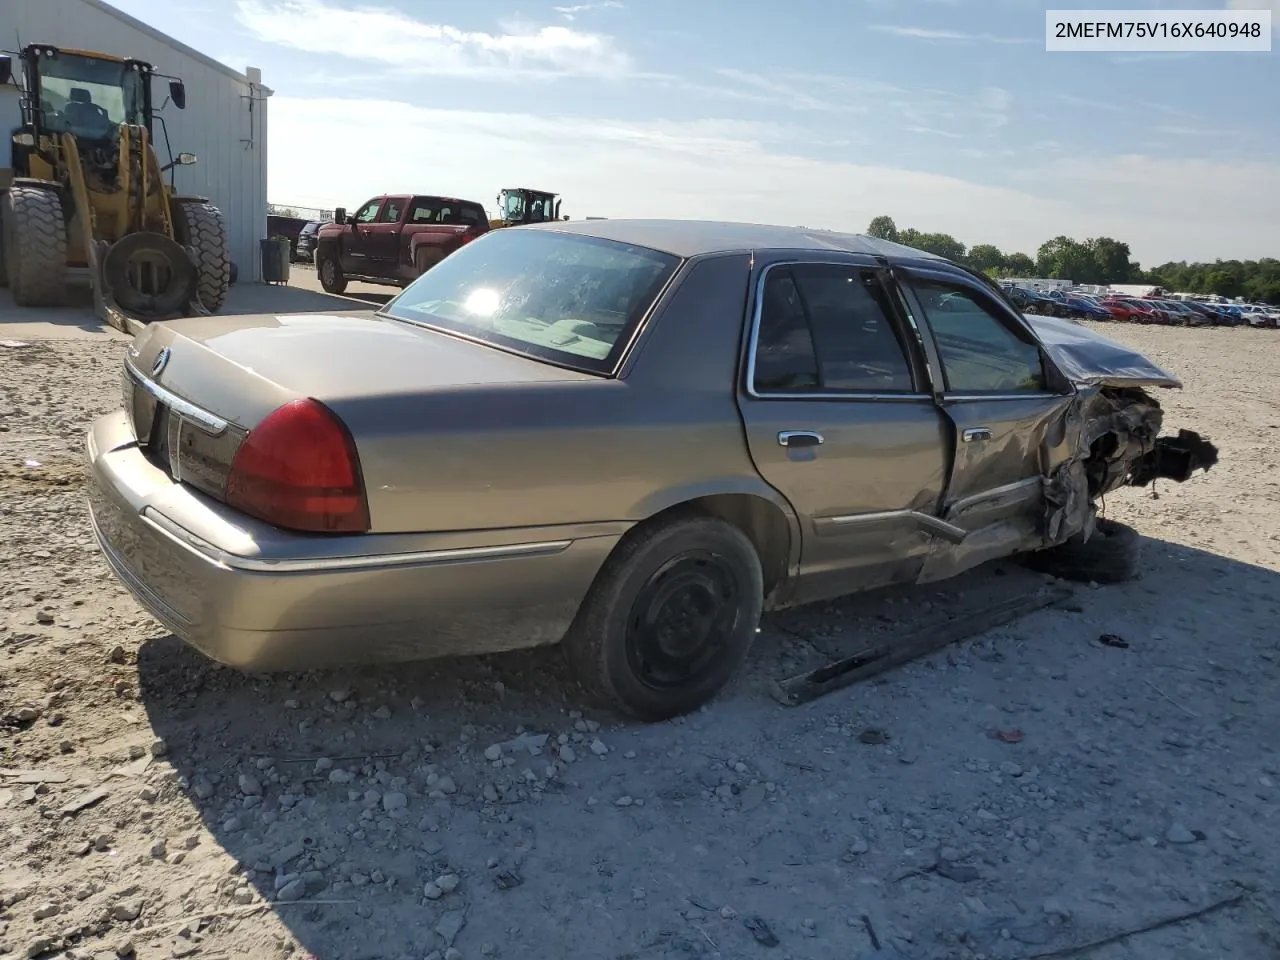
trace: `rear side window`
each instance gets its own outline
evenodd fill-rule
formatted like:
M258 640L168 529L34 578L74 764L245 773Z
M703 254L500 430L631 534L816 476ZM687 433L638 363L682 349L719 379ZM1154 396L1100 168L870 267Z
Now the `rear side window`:
M938 346L948 390L954 393L1038 393L1046 390L1046 381L1039 347L1010 329L995 311L994 303L965 287L938 282L921 280L913 283Z
M438 209L437 205L421 200L414 202L408 221L415 224L435 222L437 215Z
M404 208L404 200L392 198L387 200L381 214L378 218L378 222L383 223L398 223Z
M482 207L474 204L436 199L420 198L414 202L410 212L408 222L412 224L434 223L452 225L472 226L483 222L487 223L487 218Z
M891 317L888 295L874 271L842 265L810 264L771 269L766 276L756 346L753 387L757 393L818 392L847 393L911 393L914 389L910 366Z

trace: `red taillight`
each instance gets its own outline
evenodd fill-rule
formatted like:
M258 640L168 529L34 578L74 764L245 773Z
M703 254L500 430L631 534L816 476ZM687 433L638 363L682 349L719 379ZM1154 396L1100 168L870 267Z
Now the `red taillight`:
M226 503L238 510L284 528L310 532L367 533L370 523L358 456L351 435L335 414L318 401L303 398L278 408L249 433L235 455L226 488Z

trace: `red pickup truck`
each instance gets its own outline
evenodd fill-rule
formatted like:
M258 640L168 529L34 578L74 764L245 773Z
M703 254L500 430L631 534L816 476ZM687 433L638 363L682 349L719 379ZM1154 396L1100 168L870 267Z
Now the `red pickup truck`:
M404 287L453 251L490 229L487 214L481 204L454 198L420 195L385 195L369 200L350 216L340 207L335 212L335 222L321 227L316 238L315 265L325 292L343 294L349 280Z

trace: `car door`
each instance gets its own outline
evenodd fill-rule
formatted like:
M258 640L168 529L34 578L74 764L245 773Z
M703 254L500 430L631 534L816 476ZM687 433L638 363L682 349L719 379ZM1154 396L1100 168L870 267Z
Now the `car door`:
M979 282L951 270L914 268L894 270L907 286L909 308L923 332L943 412L949 420L954 449L939 518L966 533L962 542L938 542L921 579L928 580L949 576L987 560L1040 545L1045 531L1045 480L1052 466L1062 460L1071 433L1068 421L1075 395L1074 388L1053 366L1029 325Z
M738 399L751 456L760 475L792 504L802 524L801 567L793 600L806 601L917 578L936 528L934 517L947 475L949 432L944 418L934 403L923 358L888 283L886 271L872 259L852 257L829 261L775 262L763 267L756 278L744 378Z
M383 198L376 198L367 202L350 217L340 239L340 261L344 273L360 275L370 275L368 245L369 231L383 205Z
M390 277L394 275L400 261L401 220L408 200L402 197L387 197L374 221L365 230L369 272L377 276Z

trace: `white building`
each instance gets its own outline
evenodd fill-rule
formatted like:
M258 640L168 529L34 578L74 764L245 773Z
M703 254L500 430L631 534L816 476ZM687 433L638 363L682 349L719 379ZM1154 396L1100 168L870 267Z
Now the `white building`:
M1147 284L1113 284L1108 288L1111 293L1122 296L1141 298L1151 297L1162 289L1158 286Z
M1066 290L1073 287L1072 281L1059 279L1045 278L1012 278L1001 281L1006 283L1026 289L1034 290L1038 292L1048 292L1056 290Z
M265 236L267 204L267 99L272 92L262 85L260 71L250 68L243 74L171 38L100 0L0 0L0 28L3 32L0 47L12 49L18 44L37 43L141 59L151 63L158 72L183 79L187 98L185 111L169 104L161 111L174 155L187 151L199 157L196 165L176 167L174 184L180 193L205 196L223 211L228 226L231 258L236 263L240 282L260 280L259 240ZM20 124L17 91L13 86L0 87L0 129L5 135ZM162 164L168 162L164 133L158 123L154 132ZM167 99L167 81L157 78L154 86L157 107ZM0 152L0 166L9 167L8 149ZM21 65L14 60L15 75Z

